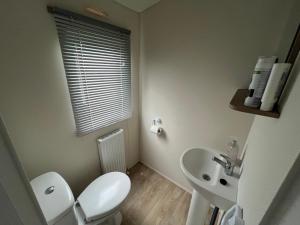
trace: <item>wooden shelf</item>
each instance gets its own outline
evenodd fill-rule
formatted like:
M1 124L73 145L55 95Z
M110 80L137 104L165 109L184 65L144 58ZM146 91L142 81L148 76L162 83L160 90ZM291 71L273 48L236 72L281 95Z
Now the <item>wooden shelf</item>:
M270 117L275 118L279 118L280 116L280 114L276 105L273 110L274 111L261 111L260 109L249 107L244 105L244 101L245 99L248 95L248 89L238 89L232 99L230 103L230 107L234 110L243 112L253 114Z

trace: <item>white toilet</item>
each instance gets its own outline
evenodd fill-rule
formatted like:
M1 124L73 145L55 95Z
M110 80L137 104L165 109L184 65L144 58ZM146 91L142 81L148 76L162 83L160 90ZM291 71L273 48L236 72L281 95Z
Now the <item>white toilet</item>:
M130 179L126 174L119 172L113 172L102 175L93 181L79 196L75 203L73 194L69 186L62 176L55 172L48 172L35 178L30 182L39 204L46 219L48 225L120 225L122 218L120 211L119 212L120 206L124 201L129 193L131 185Z

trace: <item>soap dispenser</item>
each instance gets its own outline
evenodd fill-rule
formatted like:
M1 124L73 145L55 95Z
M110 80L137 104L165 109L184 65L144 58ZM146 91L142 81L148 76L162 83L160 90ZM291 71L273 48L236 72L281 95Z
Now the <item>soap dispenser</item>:
M227 154L232 160L232 161L236 163L237 161L238 163L238 153L239 151L237 141L238 140L232 139L227 145L226 151L227 149Z

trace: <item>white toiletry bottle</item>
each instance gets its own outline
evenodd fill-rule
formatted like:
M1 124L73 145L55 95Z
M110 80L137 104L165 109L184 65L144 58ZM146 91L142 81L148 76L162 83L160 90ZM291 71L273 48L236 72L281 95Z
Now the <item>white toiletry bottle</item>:
M262 98L262 103L260 109L264 111L271 111L278 100L282 91L284 87L285 82L286 82L291 65L292 64L286 63L277 63L273 66L270 77L267 84L265 91Z
M244 105L251 107L257 108L260 106L262 95L263 97L264 90L265 88L274 63L277 61L277 57L275 56L268 57L264 56L260 56L256 64L252 78L252 82L250 83L249 90L249 96L245 98Z

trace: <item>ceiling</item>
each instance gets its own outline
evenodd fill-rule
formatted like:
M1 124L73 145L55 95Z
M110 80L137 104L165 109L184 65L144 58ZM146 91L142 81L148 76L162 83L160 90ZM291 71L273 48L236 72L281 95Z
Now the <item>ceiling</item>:
M146 9L152 6L160 1L161 0L115 0L113 1L117 2L122 5L137 12L142 12Z

